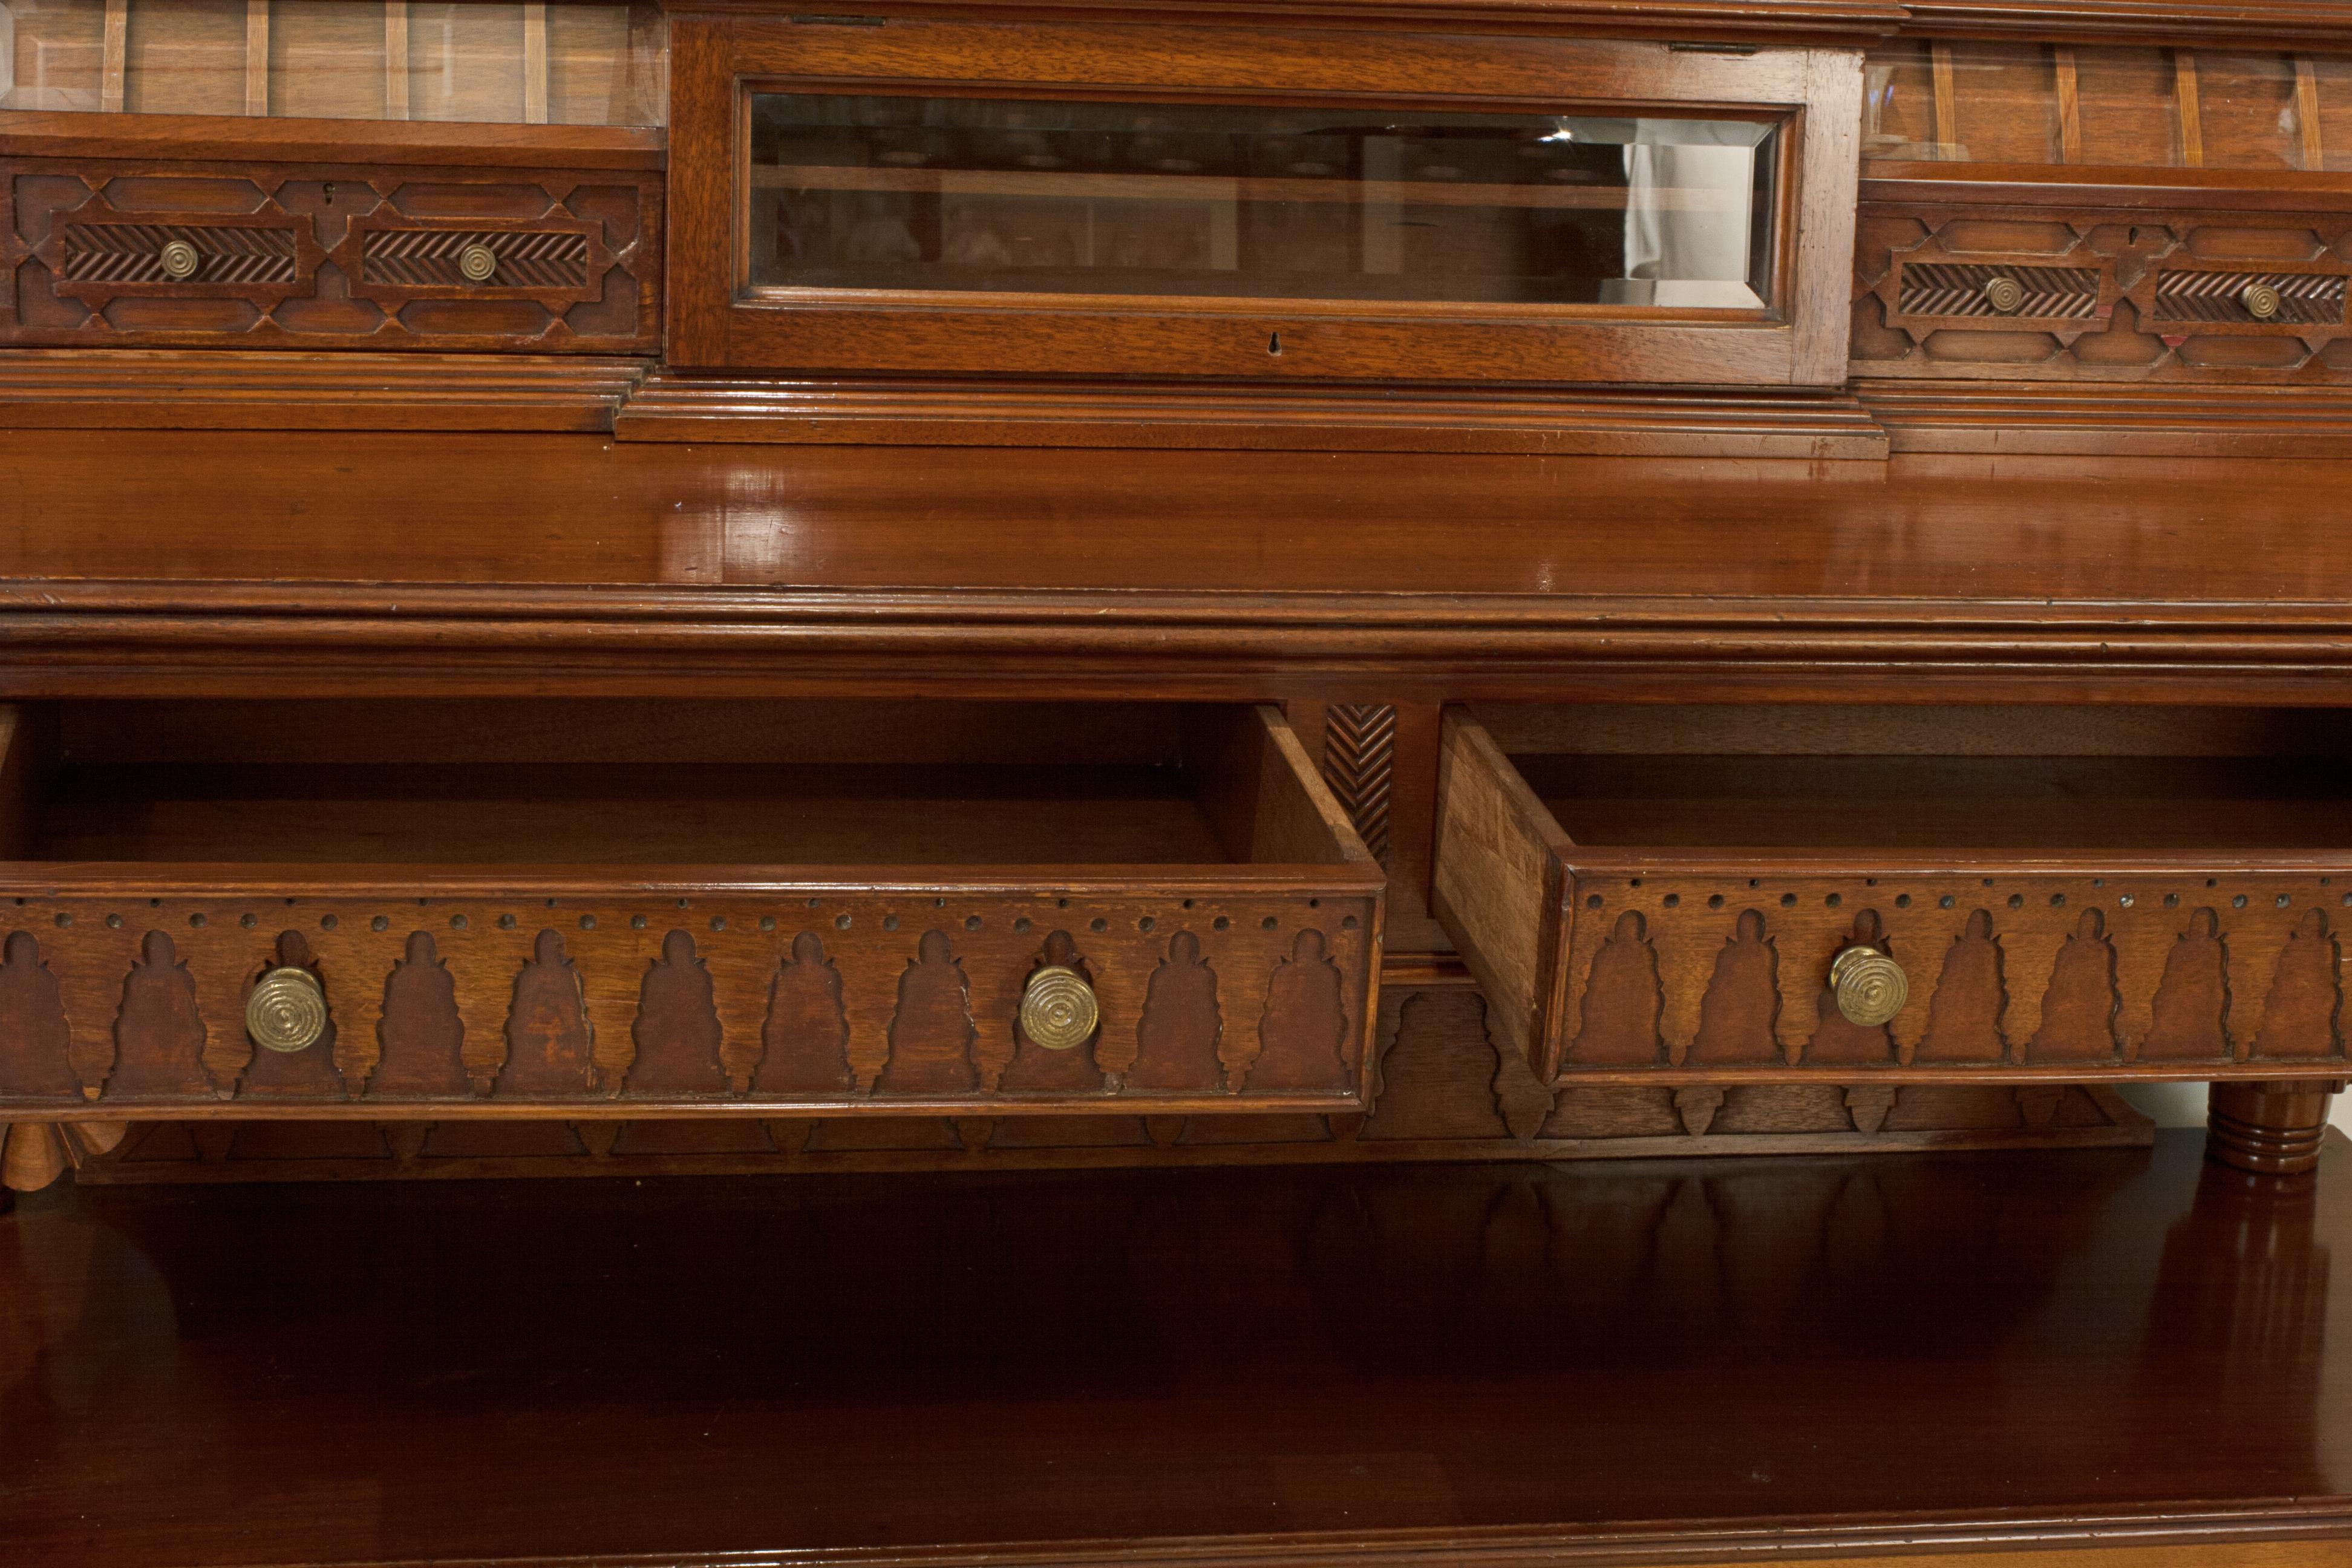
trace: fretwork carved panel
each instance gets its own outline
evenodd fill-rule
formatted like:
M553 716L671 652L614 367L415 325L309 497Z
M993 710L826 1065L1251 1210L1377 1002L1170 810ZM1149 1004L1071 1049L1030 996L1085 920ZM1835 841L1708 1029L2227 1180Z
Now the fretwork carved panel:
M1933 205L1866 201L1857 234L1851 369L1861 377L2338 384L2352 381L2352 344L2347 344L2347 278L2352 275L2352 213L2209 212L2040 206Z
M0 342L41 346L317 347L521 350L536 353L649 353L659 346L661 181L618 170L583 173L330 168L266 164L147 166L85 161L30 160L0 163ZM487 276L468 277L465 263L478 250L491 259Z

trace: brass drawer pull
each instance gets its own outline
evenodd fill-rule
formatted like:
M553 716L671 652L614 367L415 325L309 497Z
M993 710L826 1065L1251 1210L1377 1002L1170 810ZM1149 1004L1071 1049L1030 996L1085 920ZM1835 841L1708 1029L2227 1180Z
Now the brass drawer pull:
M488 246L478 242L467 245L459 254L459 271L467 281L477 284L488 282L495 276L498 266L497 256Z
M2259 282L2246 284L2240 293L2240 300L2245 310L2258 321L2271 321L2278 315L2283 306L2283 297L2274 286Z
M1868 946L1852 946L1836 955L1830 976L1839 1011L1848 1021L1859 1026L1873 1027L1887 1024L1902 1012L1908 999L1907 975L1889 955Z
M1084 978L1071 968L1050 965L1033 973L1025 988L1019 1013L1021 1029L1033 1043L1050 1050L1068 1050L1084 1044L1096 1031L1099 1016L1096 996Z
M186 240L173 239L162 246L157 254L158 264L168 279L176 282L189 280L198 271L201 258L195 247Z
M1987 279L1982 286L1983 296L1993 310L2003 314L2015 313L2024 302L2024 289L2016 279L2004 275L1998 275Z
M247 1030L258 1046L275 1052L291 1054L306 1049L323 1037L329 1017L320 982L307 970L292 966L280 966L264 974L247 999L246 1013Z

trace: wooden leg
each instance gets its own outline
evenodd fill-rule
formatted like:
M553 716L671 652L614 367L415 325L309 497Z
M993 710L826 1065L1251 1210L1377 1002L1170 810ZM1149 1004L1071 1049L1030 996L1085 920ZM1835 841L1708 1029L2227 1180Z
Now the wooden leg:
M2207 1148L2209 1158L2239 1170L2267 1175L2296 1175L2315 1170L2326 1133L2333 1094L2344 1086L2332 1080L2295 1080L2278 1082L2224 1083L2212 1086Z
M92 1155L110 1151L121 1142L127 1131L127 1124L99 1122L68 1123L18 1122L0 1124L0 1191L23 1192L41 1190Z

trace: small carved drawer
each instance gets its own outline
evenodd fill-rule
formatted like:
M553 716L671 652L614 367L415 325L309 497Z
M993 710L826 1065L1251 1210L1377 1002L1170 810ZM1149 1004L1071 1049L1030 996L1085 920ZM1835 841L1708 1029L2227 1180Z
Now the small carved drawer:
M2333 1078L2345 1072L2340 931L2352 918L2352 724L2340 713L2260 710L1752 708L1454 709L1444 730L1434 907L1488 993L1491 1014L1549 1079L1707 1082L1810 1079L1852 1085L1858 1069L1905 1079Z
M272 346L647 352L658 343L661 187L658 174L614 169L578 171L310 166L269 163L142 165L93 160L0 162L0 255L10 288L0 288L0 341L44 346Z
M1343 1108L1360 1103L1377 970L1384 880L1274 709L946 704L91 703L5 710L8 863L0 871L0 1113L17 1119L218 1105L238 1116L887 1112L929 1110L1171 1111Z

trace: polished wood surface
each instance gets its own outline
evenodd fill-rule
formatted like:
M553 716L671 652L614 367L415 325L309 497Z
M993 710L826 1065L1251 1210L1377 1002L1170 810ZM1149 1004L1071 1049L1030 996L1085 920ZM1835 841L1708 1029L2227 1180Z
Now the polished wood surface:
M1054 695L1291 694L1391 701L1410 693L1804 696L2126 696L2340 702L2352 647L2352 563L2337 546L2351 464L1907 457L1882 464L1062 451L1021 461L919 449L617 445L595 437L360 435L295 443L260 432L30 432L0 436L13 504L0 512L0 615L7 691L334 693L360 688L646 690L721 683L766 691L856 682L904 694L1051 687Z
M2346 1400L2352 1213L2344 1183L2258 1181L2204 1164L2194 1135L2166 1134L2154 1151L1588 1166L617 1183L53 1190L24 1198L0 1241L0 1398L10 1442L0 1531L25 1568L564 1559L634 1564L864 1549L863 1563L923 1560L1457 1561L1698 1563L1862 1546L2195 1544L2240 1551L2352 1530L2352 1401Z

